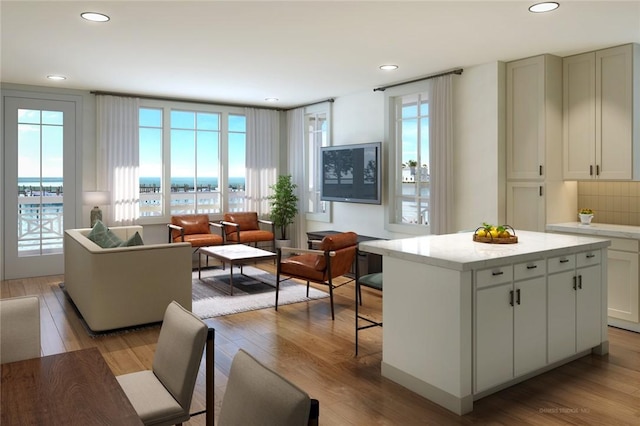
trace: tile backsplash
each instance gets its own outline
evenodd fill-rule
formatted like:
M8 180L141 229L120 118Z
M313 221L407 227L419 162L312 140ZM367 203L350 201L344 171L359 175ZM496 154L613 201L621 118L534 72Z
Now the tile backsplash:
M594 222L640 226L640 182L578 182L578 208L590 208L595 211L593 221Z

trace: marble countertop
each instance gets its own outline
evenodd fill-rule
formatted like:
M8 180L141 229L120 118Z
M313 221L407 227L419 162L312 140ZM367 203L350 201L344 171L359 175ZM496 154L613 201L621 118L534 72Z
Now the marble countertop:
M516 231L518 238L518 244L488 244L473 241L473 232L442 235L425 236L392 240L379 240L360 243L358 249L368 252L461 271L493 267L515 262L524 262L544 257L559 256L574 253L579 251L600 249L610 245L610 240L594 237L523 231Z
M546 227L546 231L565 232L595 236L617 238L640 239L640 227L636 226L599 223L592 223L589 225L583 225L578 222L567 222L565 223L548 224Z

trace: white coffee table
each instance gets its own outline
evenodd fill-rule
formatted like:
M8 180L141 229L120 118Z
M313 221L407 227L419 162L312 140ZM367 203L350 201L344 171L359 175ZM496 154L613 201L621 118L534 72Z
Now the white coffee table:
M242 244L234 244L230 245L214 246L202 247L198 250L199 256L204 254L205 256L215 258L223 262L223 266L230 263L230 294L233 295L233 265L240 265L240 273L243 274L242 269L242 265L244 264L261 260L275 259L277 255L275 253L250 246ZM201 263L199 260L198 265L198 278L201 279Z

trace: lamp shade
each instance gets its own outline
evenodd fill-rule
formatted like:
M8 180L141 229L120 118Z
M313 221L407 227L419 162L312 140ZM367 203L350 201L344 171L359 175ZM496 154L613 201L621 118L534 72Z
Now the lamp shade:
M106 191L88 191L83 193L83 204L87 205L96 206L103 206L109 204L110 200L110 192Z

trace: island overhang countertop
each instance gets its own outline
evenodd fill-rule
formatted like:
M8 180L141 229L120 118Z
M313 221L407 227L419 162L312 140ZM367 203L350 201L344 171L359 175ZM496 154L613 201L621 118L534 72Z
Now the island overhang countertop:
M451 269L461 271L504 265L506 259L512 262L523 262L544 257L561 256L583 250L594 250L608 247L611 243L609 239L603 238L515 230L519 241L514 244L494 244L477 242L473 241L473 232L467 232L452 234L413 237L404 239L368 241L359 244L359 249L363 251Z

